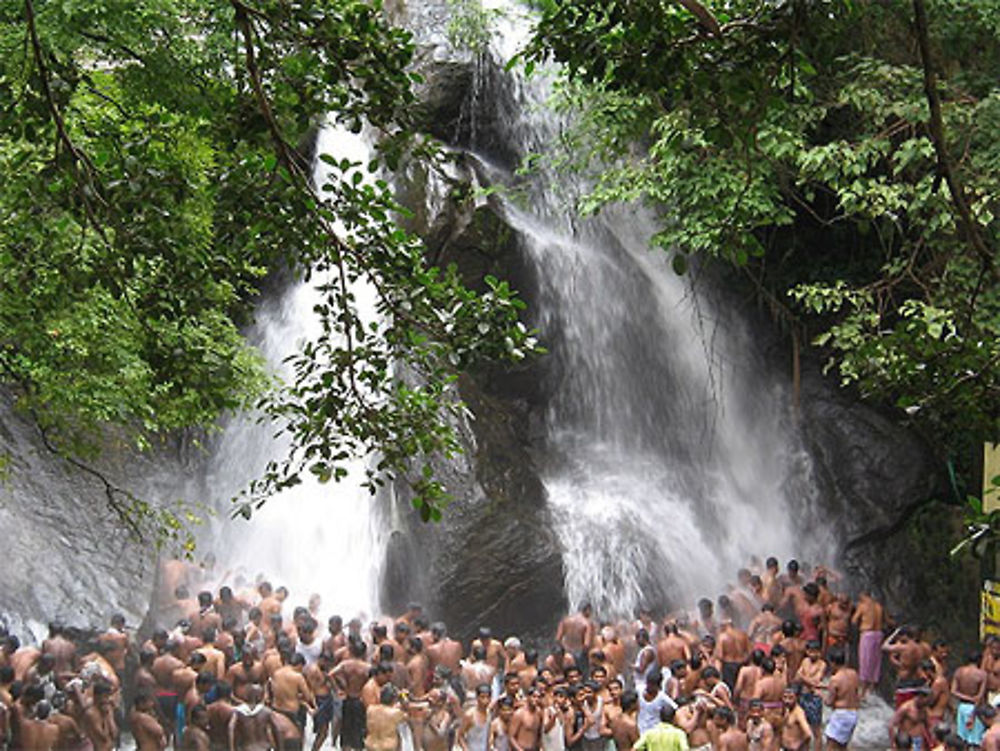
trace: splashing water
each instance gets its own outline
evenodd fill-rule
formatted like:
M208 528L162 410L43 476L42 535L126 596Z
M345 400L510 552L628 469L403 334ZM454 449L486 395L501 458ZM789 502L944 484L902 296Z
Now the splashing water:
M363 459L350 463L346 480L321 484L309 472L303 476L302 483L271 498L248 522L226 520L216 531L215 547L221 569L243 574L250 582L261 573L276 586L288 586L291 605L304 604L312 593L321 595L324 614L338 613L344 617L377 615L379 583L386 537L377 500L361 484L365 468ZM309 282L297 282L276 299L261 305L251 337L280 377L292 376L284 358L296 352L302 341L319 335L320 321L313 308L322 298L317 288L325 279L315 277ZM287 456L288 440L272 437L273 426L258 424L252 416L238 417L226 428L212 462L208 483L220 497L231 497L262 471L269 461ZM335 127L325 127L319 134L317 151L364 164L371 158L365 139ZM375 319L375 299L372 287L359 283L352 286L358 313L367 322ZM331 178L320 160L315 177L318 186Z

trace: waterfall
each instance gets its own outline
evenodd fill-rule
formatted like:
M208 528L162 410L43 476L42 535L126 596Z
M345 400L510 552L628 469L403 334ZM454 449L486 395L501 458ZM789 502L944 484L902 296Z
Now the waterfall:
M366 462L359 458L350 465L347 479L321 484L311 473L304 473L301 484L273 496L249 521L221 519L212 542L220 567L251 581L261 573L275 586L287 586L292 604L304 604L313 592L321 596L324 615L372 616L378 613L378 591L386 537L378 498L361 485ZM268 300L260 307L250 336L279 377L288 378L292 374L284 361L303 341L319 334L320 321L312 308L322 299L317 287L324 280L315 278L293 284L276 299ZM218 500L232 497L263 471L269 460L280 460L287 455L288 441L273 437L274 425L258 423L252 415L235 418L224 430L211 461L207 482ZM330 124L319 132L316 152L367 164L370 153L365 139ZM374 289L361 283L352 285L358 312L363 320L375 320ZM324 163L318 160L315 179L318 186L329 179Z
M650 211L635 206L608 208L595 218L579 220L569 203L587 189L585 178L556 175L543 169L526 182L497 164L473 142L469 151L484 182L515 187L496 200L507 223L519 233L522 248L535 272L538 290L530 310L550 351L545 368L549 401L545 412L544 453L539 462L553 521L562 546L566 593L573 607L588 599L603 616L629 616L643 600L655 605L688 606L698 597L721 595L739 568L772 555L830 564L833 546L815 510L816 492L809 458L796 429L790 394L763 356L739 315L729 314L702 284L672 272L668 254L649 247L656 223ZM503 136L519 154L550 153L566 124L547 105L554 71L548 70L530 80L513 82L517 107L501 114ZM525 39L529 27L515 10L502 21L494 47L504 59Z

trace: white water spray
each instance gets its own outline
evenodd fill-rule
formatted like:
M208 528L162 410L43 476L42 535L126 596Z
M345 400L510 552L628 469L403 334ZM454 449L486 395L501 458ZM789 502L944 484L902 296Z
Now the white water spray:
M387 533L378 510L378 502L362 484L366 462L358 458L348 466L349 476L340 482L319 483L310 473L305 473L300 484L273 497L246 523L239 519L224 522L216 547L220 568L243 574L250 582L261 573L275 586L285 585L290 590L289 605L304 605L313 593L321 595L323 615L370 616L378 614L378 591ZM296 352L303 342L320 334L320 320L312 308L323 299L317 288L325 280L314 277L310 281L296 283L276 299L261 305L251 336L275 372L284 379L292 376L284 359ZM288 440L272 437L274 426L257 424L253 417L238 417L226 428L212 463L208 482L219 497L231 497L262 471L269 460L287 456ZM371 156L364 138L337 127L325 127L318 136L317 152L366 164ZM359 283L351 286L359 316L366 321L375 320L375 296L372 287ZM318 186L331 179L324 163L319 160L315 179Z

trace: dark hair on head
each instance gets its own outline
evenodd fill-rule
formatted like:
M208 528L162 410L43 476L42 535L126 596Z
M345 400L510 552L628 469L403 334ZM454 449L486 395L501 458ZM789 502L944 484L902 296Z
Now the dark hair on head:
M710 678L721 678L719 671L713 666L709 665L710 666L706 667L702 673L702 677L707 679Z
M817 640L809 640L806 644L806 650L821 650L821 643Z
M477 686L475 692L477 696L485 694L488 695L492 694L491 687L487 684L484 683Z
M413 652L418 653L422 652L423 648L423 641L419 636L414 636L409 639L409 645Z
M836 647L828 650L827 658L830 663L837 666L843 666L846 662L846 655L844 649L840 647ZM933 663L930 664L933 670Z
M411 631L410 626L407 622L403 621L397 621L394 625L394 632L399 633L408 633Z
M966 660L967 663L973 663L978 665L982 659L982 653L977 650L973 650L968 653Z
M590 672L592 676L598 671L602 672L606 675L608 671L606 667L602 664L597 664L592 667ZM605 659L603 652L595 652L592 656L593 660L602 661Z
M694 653L691 657L689 661L689 667L693 670L700 670L703 661L700 653Z
M484 626L479 628L478 635L479 633L479 638L484 640L492 638L492 632L490 628Z
M726 609L730 608L732 604L730 599L727 595L723 594L716 599L720 609Z
M583 685L587 688L594 692L598 692L600 689L600 685L596 682L592 680L586 680Z
M289 661L288 661L290 665L295 666L304 666L306 662L305 657L301 653L295 652L297 653L292 654Z
M826 576L817 576L814 580L818 587L828 587L828 582Z
M621 678L616 676L608 679L607 686L609 687L616 684L623 687L624 684Z
M200 607L207 607L211 605L213 601L212 593L208 591L200 591L197 596Z
M776 644L771 647L770 656L773 658L784 655L787 653L786 649L780 644Z
M675 715L675 706L666 702L660 709L659 716L661 722L668 723L672 723Z
M202 637L203 643L209 644L213 643L217 637L217 633L216 629L212 627L209 627L203 630Z
M751 709L763 708L763 701L758 698L754 698L749 700L748 707Z
M20 639L14 634L7 634L5 641L6 645L11 651L15 651L20 648L21 644Z
M478 645L472 649L472 656L474 660L486 660L486 649L482 645Z
M750 660L751 664L758 666L760 666L762 661L766 656L763 650L756 648L751 651Z
M733 724L735 720L734 713L727 707L721 706L714 709L713 716L721 719L729 725Z
M712 601L706 598L701 598L697 604L699 610L704 611L710 611L713 606Z
M674 672L688 668L685 660L681 659L675 659L670 664L670 668L672 672Z
M348 649L351 656L356 658L363 657L366 651L366 645L364 641L351 637L348 641Z
M927 659L921 661L920 665L920 669L926 671L936 671L936 666L932 660Z
M975 709L975 714L981 719L990 720L997 716L997 709L991 705L987 704L979 706Z
M279 586L275 591L276 593L281 594L288 595L289 591L286 586Z
M203 653L199 652L193 652L189 657L188 664L193 666L194 665L202 665L207 663L207 658Z
M412 622L418 631L427 631L429 624L429 619L425 615L421 614L414 617Z
M525 651L524 656L526 664L533 666L537 664L538 658L538 654L536 650L529 649Z
M779 564L777 558L772 556L767 558L765 564L767 568L777 568Z
M644 628L640 628L636 633L636 641L649 641L649 635L648 631Z
M937 648L949 646L948 645L947 641L941 638L937 638L931 644L932 648Z
M394 671L393 664L383 661L378 663L375 667L375 674L392 674Z
M380 638L386 637L388 632L386 626L383 624L375 624L371 630L373 637Z
M813 598L818 597L819 593L819 587L813 582L809 582L802 587L802 591L808 596Z
M216 683L217 679L214 673L209 670L203 670L198 673L196 680L196 685L205 686L212 686Z
M232 692L232 687L230 683L224 680L216 682L216 692L217 698L227 698L231 696Z
M391 683L387 683L381 688L380 697L381 704L386 705L392 704L396 700L398 692L395 686Z
M207 708L203 703L199 703L191 709L191 715L192 719L197 715L202 715L207 714L208 710Z
M328 620L328 626L334 626L338 628L342 627L343 623L342 617L338 615L331 615Z
M773 674L776 668L775 661L770 657L765 657L760 661L760 666L762 670L765 674Z
M497 702L500 707L507 707L513 709L514 705L514 702L512 698L508 696L504 696Z
M622 710L627 712L637 705L638 701L638 695L635 691L630 689L624 692L621 697L621 706Z
M518 680L518 676L517 672L510 671L505 673L503 677L503 682L506 683L514 680Z
M762 585L762 580L760 576L754 573L750 578L751 585L755 586Z
M761 612L775 612L775 606L770 602L765 602L761 607Z
M228 586L223 586L219 588L219 593L220 599L224 600L231 599L233 595L232 589Z
M647 673L646 680L646 685L653 685L659 688L662 683L662 673L659 668L654 668Z
M180 600L185 600L189 598L189 591L186 586L180 585L175 588L174 593L175 599Z
M379 646L378 654L380 661L393 661L395 654L393 645L384 643Z
M257 619L262 616L262 610L258 607L254 606L249 609L248 614L248 618L252 621Z
M283 618L280 612L279 612L269 614L269 622L273 624L282 624Z
M794 637L797 631L797 625L793 621L789 620L784 620L781 627L782 634L786 637Z
M569 696L569 692L567 687L562 685L555 687L553 693L557 696ZM624 695L623 697L623 704L624 702Z
M793 693L797 696L801 694L803 690L803 686L801 682L796 681L789 684L785 687L784 691L789 691Z
M101 679L95 682L92 689L95 697L99 695L106 696L113 693L113 686L106 680ZM42 692L42 696L44 696L44 690L41 686L35 687L29 687L24 690L26 695L31 688L36 688Z
M787 569L792 572L797 572L800 567L798 561L794 559L790 559L787 564Z

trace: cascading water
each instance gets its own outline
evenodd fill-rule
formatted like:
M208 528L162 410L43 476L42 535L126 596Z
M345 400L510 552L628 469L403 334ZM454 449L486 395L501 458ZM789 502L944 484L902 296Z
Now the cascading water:
M716 596L754 556L800 556L829 563L830 546L815 527L810 462L796 435L790 397L771 374L735 315L722 321L708 296L670 269L666 254L649 251L654 222L646 210L619 208L582 222L556 193L574 195L587 188L544 172L516 191L530 194L530 212L517 199L500 197L501 210L535 269L538 288L533 313L551 352L546 367L550 397L545 416L546 454L540 462L553 520L562 544L566 591L572 605L589 599L602 616L628 616L642 600L685 607L697 596ZM564 125L544 104L551 90L544 76L517 85L518 109L501 115L504 136L521 155L550 151ZM507 57L525 35L526 23L513 11L502 25L498 47ZM511 182L509 175L478 151L474 142L469 150L486 182Z
M323 612L348 617L378 614L378 590L385 540L379 502L360 484L364 474L364 460L356 460L343 481L321 484L309 473L300 484L273 497L245 525L241 520L223 521L214 545L221 569L241 573L250 581L261 573L276 586L283 585L289 588L292 603L303 604L312 593L321 595ZM291 375L284 361L302 341L318 335L320 323L312 307L322 300L317 287L323 279L298 282L259 309L251 337L280 377ZM251 417L239 417L226 427L212 460L207 482L218 498L230 498L263 470L269 460L285 457L288 441L273 438L274 425L259 424ZM317 152L366 164L371 155L363 138L329 125L318 135ZM363 320L375 320L374 290L357 283L353 288L357 311ZM330 178L319 160L315 178L318 186Z

